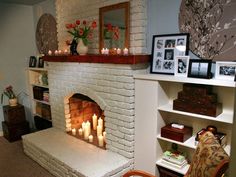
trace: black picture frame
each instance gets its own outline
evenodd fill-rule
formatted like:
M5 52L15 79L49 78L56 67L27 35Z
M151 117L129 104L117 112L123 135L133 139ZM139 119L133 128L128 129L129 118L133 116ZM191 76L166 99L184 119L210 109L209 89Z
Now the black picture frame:
M212 78L211 70L212 64L212 60L204 59L190 59L189 63L188 76L188 77L197 78L209 79Z
M175 71L175 57L178 56L184 56L188 55L189 45L189 33L177 33L175 34L171 34L153 35L152 48L152 54L151 58L152 58L151 62L150 73L155 74L165 74L174 75Z
M42 57L39 57L38 62L38 66L39 68L43 68L44 66L44 61Z
M29 67L36 67L37 61L36 57L34 56L30 56L29 61Z

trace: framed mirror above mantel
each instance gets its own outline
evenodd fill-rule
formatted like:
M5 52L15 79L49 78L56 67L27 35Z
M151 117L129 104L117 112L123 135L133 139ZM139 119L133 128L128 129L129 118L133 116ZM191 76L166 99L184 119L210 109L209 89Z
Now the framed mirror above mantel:
M110 49L115 48L121 48L119 49L129 48L130 36L129 38L130 29L129 25L130 19L130 6L129 2L123 2L125 3L121 3L103 7L102 6L99 10L99 20L100 26L99 30L100 34L99 45L100 53L102 48L106 48Z

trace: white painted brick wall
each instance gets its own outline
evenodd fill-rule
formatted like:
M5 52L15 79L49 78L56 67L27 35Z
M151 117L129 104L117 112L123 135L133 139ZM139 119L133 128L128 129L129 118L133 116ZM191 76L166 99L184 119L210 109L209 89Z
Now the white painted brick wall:
M133 158L134 148L134 99L135 95L133 74L146 72L146 64L132 65L120 65L108 64L86 63L61 63L49 62L48 71L50 95L50 99L52 114L52 120L53 126L58 128L64 131L69 130L70 126L66 125L66 123L70 123L68 119L69 115L68 101L66 99L76 93L84 94L92 99L104 110L105 120L105 124L107 135L107 149L118 153L128 158Z
M57 28L58 34L59 48L62 49L68 48L65 43L66 40L71 39L71 37L66 31L65 24L71 23L78 19L83 20L96 20L99 27L99 8L102 7L119 3L124 2L130 1L130 52L137 54L143 53L147 53L147 47L146 43L147 37L146 38L147 30L147 0L65 0L56 0L56 10ZM99 30L97 27L94 32L92 42L89 46L89 53L99 53ZM138 40L137 43L133 41Z

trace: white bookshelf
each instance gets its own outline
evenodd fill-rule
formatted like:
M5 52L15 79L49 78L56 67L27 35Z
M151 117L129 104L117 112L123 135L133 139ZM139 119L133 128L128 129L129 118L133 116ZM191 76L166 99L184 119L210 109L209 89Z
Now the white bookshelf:
M162 161L161 158L164 152L170 148L172 143L177 144L180 149L187 153L187 159L191 162L192 155L196 149L195 138L197 132L203 128L205 128L209 125L216 126L219 132L227 133L227 142L224 148L227 153L231 155L231 140L234 123L234 110L235 104L234 100L235 88L236 86L234 81L211 79L201 79L182 77L178 77L171 75L145 74L139 74L135 76L135 155L134 168L144 170L156 175L159 176L157 165L158 165L184 175L188 171L188 166L186 166L182 169L176 168ZM222 103L222 113L215 117L191 113L177 110L173 110L173 100L177 99L178 92L182 90L184 83L200 84L205 85L211 85L213 88L213 92L217 94L218 103ZM192 137L183 142L175 141L167 138L161 137L161 128L172 122L179 123L193 128Z

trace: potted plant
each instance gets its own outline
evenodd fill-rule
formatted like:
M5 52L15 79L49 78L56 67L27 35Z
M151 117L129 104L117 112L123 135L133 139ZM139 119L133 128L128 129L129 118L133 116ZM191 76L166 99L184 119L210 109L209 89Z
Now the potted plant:
M1 96L1 103L3 103L3 101L4 95L8 97L9 101L9 105L12 106L16 106L17 104L17 97L13 91L13 88L10 84L10 86L6 87L3 92Z

